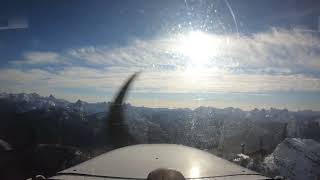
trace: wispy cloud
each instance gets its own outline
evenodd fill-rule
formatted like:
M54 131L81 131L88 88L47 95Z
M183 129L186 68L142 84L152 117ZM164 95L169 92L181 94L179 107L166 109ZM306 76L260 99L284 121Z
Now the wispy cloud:
M172 53L170 48L171 44L174 44L176 40L175 39L163 38L164 39L146 40L135 40L128 45L124 47L111 48L103 47L88 47L77 49L72 49L67 51L68 55L74 58L82 60L87 63L91 65L117 66L128 67L134 67L147 68L153 67L157 65L170 65L175 66L181 64L181 57L175 57L170 53Z
M28 52L23 54L23 60L13 61L14 64L23 65L23 64L34 65L53 64L57 64L62 63L65 58L60 55L60 54L53 52Z
M249 36L226 35L208 34L207 44L210 48L208 50L210 59L205 66L236 72L266 74L320 74L320 61L318 60L320 56L320 38L314 34L293 30L280 30L274 29L268 32L260 33ZM119 66L149 68L159 67L184 68L188 66L189 60L179 49L181 46L181 37L177 36L169 36L151 40L137 40L124 47L114 48L110 49L102 47L89 47L69 50L68 54L75 58L79 58L92 65Z

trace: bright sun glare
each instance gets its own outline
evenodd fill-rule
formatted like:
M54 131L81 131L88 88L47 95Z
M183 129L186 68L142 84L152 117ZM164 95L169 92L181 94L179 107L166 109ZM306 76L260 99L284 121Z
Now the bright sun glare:
M209 34L201 31L191 31L187 33L179 35L178 39L178 43L177 50L182 56L186 57L188 62L187 65L182 73L183 76L186 77L188 83L195 84L195 83L199 84L200 80L205 78L203 76L208 69L208 65L210 65L210 61L213 57L216 49L217 49L216 42L215 38Z
M192 67L193 66L202 66L208 63L212 49L212 43L210 43L210 36L207 34L203 32L199 31L192 31L187 34L181 37L181 43L178 48L182 55L183 55L189 58L190 58Z

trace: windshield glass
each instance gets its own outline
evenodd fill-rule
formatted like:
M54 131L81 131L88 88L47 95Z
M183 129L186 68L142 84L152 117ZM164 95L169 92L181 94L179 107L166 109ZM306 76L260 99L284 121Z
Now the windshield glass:
M180 144L197 148L271 177L279 175L295 179L319 178L320 124L320 1L312 0L303 1L293 0L175 0L149 1L145 0L111 1L5 1L0 6L0 151L0 170L5 178L27 178L37 174L48 176L108 151L126 145L163 143ZM120 116L112 116L113 100L127 79L136 72L140 72L129 88ZM116 132L108 125L108 117L123 118L123 128ZM131 138L121 145L122 132Z

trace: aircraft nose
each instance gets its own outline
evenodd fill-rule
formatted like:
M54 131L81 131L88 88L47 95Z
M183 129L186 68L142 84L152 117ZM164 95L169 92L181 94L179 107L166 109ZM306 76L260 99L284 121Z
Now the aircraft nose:
M180 172L175 170L169 169L160 168L150 172L148 175L147 180L185 180L185 177Z

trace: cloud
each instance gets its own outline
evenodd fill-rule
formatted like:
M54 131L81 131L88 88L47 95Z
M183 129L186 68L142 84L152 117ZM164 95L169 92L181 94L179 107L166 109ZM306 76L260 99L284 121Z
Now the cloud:
M153 72L149 71L142 74L134 85L134 91L139 92L163 92L167 93L206 92L254 92L277 91L316 91L320 89L320 79L300 75L253 75L241 74L243 75L229 74L218 75L216 74L201 74L195 75L187 73L183 71L159 72ZM131 73L129 72L119 72L116 70L97 70L92 68L76 67L71 67L57 73L51 73L43 70L33 69L25 71L13 69L0 70L0 82L2 80L3 88L7 88L11 83L18 84L22 87L31 87L34 89L45 87L49 89L62 88L66 88L81 89L81 88L98 90L106 92L118 89L125 80Z
M175 57L170 54L168 45L174 43L174 39L163 39L161 40L157 39L155 40L148 40L144 41L140 40L136 40L132 42L127 46L123 47L112 48L102 47L88 47L76 49L72 49L67 51L68 56L78 59L82 60L90 65L94 65L132 67L148 68L156 66L166 66L170 65L175 66L182 62L179 57Z
M239 36L232 34L223 35L215 34L206 34L205 38L206 50L202 52L207 53L209 59L201 64L208 69L222 70L233 73L256 74L280 74L282 75L299 74L315 76L320 76L320 61L318 60L320 56L320 38L312 33L295 30L272 29L272 30L247 36ZM62 52L28 52L23 55L23 60L15 61L14 64L39 65L62 64L72 66L93 66L97 68L104 68L108 67L138 69L157 71L176 70L188 68L192 64L197 64L197 60L192 60L185 51L195 51L193 47L184 50L182 49L185 45L184 34L158 37L150 40L134 40L125 46L112 48L100 46L99 47L91 46L80 48L69 49Z
M239 36L231 34L227 35L209 34L206 36L207 52L210 60L204 65L209 68L223 69L229 72L267 74L293 74L320 75L320 61L318 60L320 56L320 38L311 33L303 32L295 30L280 30L274 29L268 32L254 34L250 36ZM68 53L71 57L80 59L91 65L134 67L147 68L151 69L156 67L161 70L168 68L173 69L186 68L191 60L181 50L182 44L181 35L175 35L148 40L136 40L124 47L113 48L95 47L89 47L69 50Z
M271 32L257 34L251 37L241 38L233 44L234 47L229 47L230 52L229 56L233 58L239 58L238 63L242 68L259 70L270 69L289 71L292 73L305 73L307 74L311 71L315 71L320 72L320 63L318 59L320 55L320 39L313 34L296 31L280 30L273 29Z
M46 93L61 94L63 89L86 89L87 98L91 97L90 93L115 91L130 74L137 71L143 70L142 74L134 85L134 92L162 92L166 93L203 92L256 92L279 91L320 91L320 39L313 34L292 30L281 30L273 29L273 30L248 36L209 34L205 35L207 49L203 52L208 53L208 59L200 62L192 58L181 48L185 38L183 34L164 36L148 40L135 40L122 47L97 47L91 46L74 49L70 49L60 52L33 52L25 53L22 61L15 61L16 66L0 69L0 81L2 85L0 90L13 92L22 91L33 91ZM61 68L50 71L42 67L22 68L18 65L61 65Z
M15 61L12 63L19 65L36 65L53 64L57 64L64 63L63 60L66 59L59 54L60 53L50 52L29 52L23 54L23 60Z

